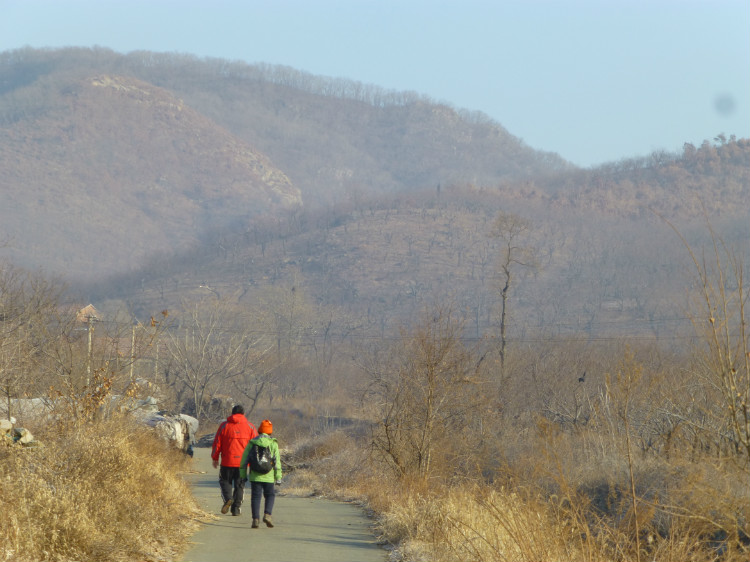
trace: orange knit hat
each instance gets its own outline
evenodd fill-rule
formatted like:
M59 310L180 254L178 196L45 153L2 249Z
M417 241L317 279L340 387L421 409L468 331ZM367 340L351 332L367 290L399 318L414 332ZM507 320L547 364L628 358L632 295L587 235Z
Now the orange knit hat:
M273 433L273 428L272 424L270 420L265 419L261 423L258 429L259 433L269 434L269 435Z

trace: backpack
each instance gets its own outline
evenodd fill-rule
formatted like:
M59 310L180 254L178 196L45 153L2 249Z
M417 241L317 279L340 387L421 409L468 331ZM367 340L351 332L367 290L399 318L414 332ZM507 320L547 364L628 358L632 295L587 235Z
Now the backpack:
M252 471L259 474L268 474L274 467L275 463L275 459L271 454L269 448L255 443L251 447L249 455L249 465Z

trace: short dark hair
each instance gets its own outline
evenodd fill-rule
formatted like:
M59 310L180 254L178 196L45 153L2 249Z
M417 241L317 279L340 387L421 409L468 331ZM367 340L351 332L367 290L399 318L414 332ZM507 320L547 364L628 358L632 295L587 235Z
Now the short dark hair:
M244 414L244 410L243 406L238 404L239 405L235 405L232 409L232 414Z

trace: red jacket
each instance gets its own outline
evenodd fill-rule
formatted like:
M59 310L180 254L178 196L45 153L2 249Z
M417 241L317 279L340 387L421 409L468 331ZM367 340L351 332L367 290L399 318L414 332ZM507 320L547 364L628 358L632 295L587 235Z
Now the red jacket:
M214 438L212 452L211 456L214 461L218 461L221 454L221 466L230 467L239 467L244 450L248 442L259 435L255 427L247 421L246 417L242 414L232 414L220 425Z

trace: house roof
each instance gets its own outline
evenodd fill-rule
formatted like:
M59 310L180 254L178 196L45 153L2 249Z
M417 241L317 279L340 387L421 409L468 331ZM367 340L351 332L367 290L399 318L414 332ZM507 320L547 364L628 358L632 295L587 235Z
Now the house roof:
M81 309L76 313L76 319L81 322L87 322L91 319L96 320L101 320L99 313L93 305L89 304Z

